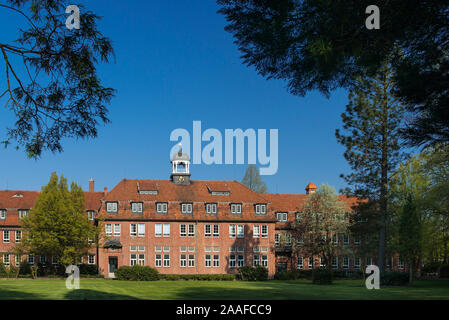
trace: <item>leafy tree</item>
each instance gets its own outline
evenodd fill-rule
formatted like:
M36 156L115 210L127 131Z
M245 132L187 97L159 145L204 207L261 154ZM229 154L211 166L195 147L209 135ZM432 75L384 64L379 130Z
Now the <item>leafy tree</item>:
M262 180L260 176L259 171L256 165L249 165L245 173L242 183L243 184L254 191L260 193L266 193L267 191L267 187L265 183Z
M89 221L85 211L85 202L83 189L75 183L71 184L70 191L65 177L61 176L59 180L56 173L52 173L49 183L42 188L41 194L37 197L34 208L31 210L29 215L23 219L23 223L24 235L23 244L26 248L27 252L33 252L42 255L55 257L58 261L64 265L76 265L80 260L81 256L86 254L90 246L88 239L94 239L99 230Z
M66 137L85 138L96 137L98 124L109 122L107 106L114 94L114 89L103 86L97 74L96 66L99 61L106 62L114 54L110 40L102 35L97 26L98 16L80 6L80 29L69 30L65 24L68 16L65 12L69 2L52 0L7 0L5 4L0 4L0 9L7 10L18 19L18 26L26 22L26 28L21 28L17 39L9 43L0 41L0 54L4 61L5 71L5 88L0 90L0 98L5 97L8 110L16 119L14 126L7 129L4 145L16 144L16 148L24 147L29 157L39 157L44 150L55 152L62 152L61 140Z
M297 220L291 223L293 237L296 241L292 241L292 250L300 253L304 253L310 257L319 256L323 259L327 268L330 269L332 260L342 249L334 244L334 238L349 232L348 208L344 202L339 200L334 190L331 186L324 184L319 187L315 193L309 194L304 204L301 212Z
M402 260L408 263L410 276L408 280L412 283L414 273L419 263L421 255L422 239L421 219L411 196L409 196L406 203L403 208L400 218L399 229L399 242L398 251Z
M375 1L380 10L380 30L369 30L364 26L367 18L366 8L374 3L367 0L349 0L345 1L323 0L318 1L314 0L217 0L221 8L218 13L223 14L228 22L225 30L233 34L236 44L241 52L244 63L253 67L262 77L286 80L289 92L303 96L308 91L319 90L328 96L333 89L340 87L352 88L358 77L363 76L367 71L370 76L374 76L385 60L393 52L397 53L391 65L396 82L395 92L403 104L408 106L413 113L409 126L404 133L411 145L421 145L449 140L449 94L447 90L449 86L449 59L447 52L449 45L449 4L447 0Z
M346 189L346 193L364 199L368 199L372 203L361 206L358 210L358 221L364 221L369 216L375 220L367 221L378 230L378 266L383 272L386 252L386 224L388 205L388 196L391 174L405 157L400 147L399 132L404 115L404 108L392 95L393 84L389 64L385 63L381 70L373 77L358 78L357 84L349 94L349 102L346 108L346 112L342 114L343 127L344 131L336 130L336 137L339 143L345 146L346 150L344 155L353 172L347 175L341 175L351 187Z

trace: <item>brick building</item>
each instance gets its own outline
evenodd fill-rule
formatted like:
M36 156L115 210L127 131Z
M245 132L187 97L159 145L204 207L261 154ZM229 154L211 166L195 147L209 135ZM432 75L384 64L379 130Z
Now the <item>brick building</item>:
M311 182L306 188L306 194L259 194L236 181L199 181L190 179L190 158L180 151L172 159L172 172L170 180L135 180L123 179L111 191L95 192L94 180L89 180L89 191L85 193L87 214L92 221L103 221L106 240L97 248L92 248L82 262L98 265L101 273L108 277L113 277L115 269L124 265L142 264L157 268L161 273L174 274L210 274L236 273L238 267L246 265L261 265L267 267L270 278L278 271L295 268L308 269L321 266L319 257L310 258L294 252L288 243L280 245L279 238L282 233L288 233L289 223L294 220L308 194L313 193L317 187ZM58 263L49 257L32 256L16 257L10 252L15 243L21 240L20 220L32 207L40 191L0 191L0 256L6 265L25 259L30 263ZM334 269L357 269L366 264L375 263L371 260L361 261L360 257L347 255L338 258L332 262ZM360 242L345 235L338 235L336 245L353 246L356 252ZM396 258L390 265L403 269L403 264ZM348 205L348 210L355 200L340 196Z

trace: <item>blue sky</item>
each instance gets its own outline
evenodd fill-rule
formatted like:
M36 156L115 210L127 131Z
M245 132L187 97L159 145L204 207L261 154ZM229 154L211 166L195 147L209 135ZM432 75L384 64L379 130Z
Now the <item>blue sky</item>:
M74 180L87 190L89 177L94 177L97 191L113 187L123 178L168 179L170 174L169 151L175 143L169 140L170 134L175 128L184 128L192 133L192 122L199 119L204 129L215 128L224 133L224 129L279 129L279 168L277 174L263 177L271 193L304 193L304 186L312 180L315 184L329 183L338 189L345 186L339 175L349 170L343 156L344 148L337 144L334 133L341 125L340 116L347 102L347 93L342 90L335 91L329 100L316 91L302 98L288 94L282 81L265 80L252 69L242 64L240 54L230 34L224 31L225 18L217 13L218 7L214 1L195 0L189 1L138 1L96 0L79 2L102 17L100 24L101 31L112 40L116 55L116 61L98 68L105 85L116 89L117 93L109 108L111 124L100 127L98 138L93 140L64 140L64 153L57 154L45 153L40 160L28 160L24 152L11 149L0 149L0 188L37 190L47 182L52 171L64 174L70 181ZM200 165L191 166L192 179L213 180L241 180L247 165ZM1 40L10 39L23 19L0 8L0 18L2 22ZM4 129L13 120L3 107L5 101L0 99L0 137L4 138ZM0 80L0 88L5 87L3 75ZM0 66L0 76L5 70Z

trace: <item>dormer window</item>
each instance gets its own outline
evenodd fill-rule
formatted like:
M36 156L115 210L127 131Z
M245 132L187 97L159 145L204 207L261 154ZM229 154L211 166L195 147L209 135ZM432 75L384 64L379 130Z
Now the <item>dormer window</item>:
M141 202L135 202L131 203L131 209L132 213L140 214L143 213L143 203Z
M117 213L118 211L118 203L116 202L107 202L106 205L106 209L107 213Z
M95 218L95 212L91 210L87 211L88 216L88 220L94 220Z
M206 206L206 214L217 214L217 204L215 203L207 203Z
M288 220L288 213L284 212L278 212L276 213L277 219L280 222L287 222Z
M193 205L190 203L182 203L181 206L181 213L186 214L192 214L193 210Z
M1 211L0 209L0 220L5 220L6 218L6 210L2 209Z
M266 213L266 204L256 204L255 207L255 214L258 215L265 215Z
M167 214L168 210L168 204L166 203L157 203L156 206L156 212L159 214Z
M19 219L22 219L28 215L29 210L20 210L18 211L19 215Z
M212 191L211 193L212 195L221 196L229 196L230 194L229 192L225 191Z
M231 209L230 207L231 213L231 214L235 214L238 215L242 213L242 205L240 204L231 204Z

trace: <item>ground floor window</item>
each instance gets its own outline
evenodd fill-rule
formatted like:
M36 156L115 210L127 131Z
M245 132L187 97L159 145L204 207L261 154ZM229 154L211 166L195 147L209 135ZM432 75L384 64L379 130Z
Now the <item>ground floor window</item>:
M188 266L190 267L194 267L195 265L195 255L191 254L189 254L188 257Z
M263 255L261 256L262 266L264 267L268 267L268 257L267 255Z
M349 257L344 257L343 260L343 268L345 269L349 269Z
M359 267L360 269L361 260L360 262L360 257L356 257L354 260L354 267L358 269Z
M88 255L88 264L92 264L91 265L95 264L95 255Z
M210 254L206 254L205 257L205 266L207 267L211 267L211 256Z
M332 260L332 267L333 269L337 269L338 267L338 259L337 257L333 257Z
M170 267L170 255L168 254L164 254L163 259L163 266L166 267Z
M8 254L4 254L3 257L3 262L5 266L9 266L10 264L10 255Z
M213 267L219 267L220 263L219 262L219 255L213 255Z
M237 255L234 254L230 255L229 262L230 269L231 268L235 268L236 266L236 256Z
M253 266L255 266L255 267L260 265L260 256L258 255L254 255L253 258Z
M137 264L137 255L135 254L131 254L130 257L130 266L133 266Z
M285 262L278 262L277 267L277 272L285 272L287 269L287 263Z
M28 254L28 264L29 264L33 265L34 263L34 255L30 254L29 256Z
M304 261L303 257L297 257L297 269L303 269L304 265Z
M155 266L158 267L162 267L162 255L160 254L156 254L155 257Z
M244 265L244 255L238 255L237 266L239 267L243 267Z
M181 254L180 257L180 267L186 267L187 265L187 255L185 254Z

